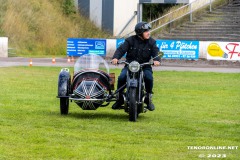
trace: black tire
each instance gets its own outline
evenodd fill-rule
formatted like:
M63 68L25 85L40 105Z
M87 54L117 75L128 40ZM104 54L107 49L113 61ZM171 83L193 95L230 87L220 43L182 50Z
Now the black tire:
M129 91L129 121L131 121L135 122L137 119L138 114L137 111L136 96L136 88L130 88Z
M69 98L60 98L60 113L63 115L67 115L69 111Z

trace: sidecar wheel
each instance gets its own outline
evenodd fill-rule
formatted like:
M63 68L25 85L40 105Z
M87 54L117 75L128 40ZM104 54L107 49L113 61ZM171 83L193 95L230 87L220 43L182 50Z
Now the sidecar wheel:
M137 119L138 114L137 111L136 96L136 88L130 88L129 91L129 121L134 121L134 123Z
M60 113L63 115L67 115L69 111L69 98L60 98Z

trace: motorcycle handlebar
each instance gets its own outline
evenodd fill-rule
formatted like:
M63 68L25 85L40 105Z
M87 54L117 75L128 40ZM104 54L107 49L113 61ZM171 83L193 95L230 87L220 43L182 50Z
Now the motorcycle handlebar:
M151 59L149 62L144 63L140 64L140 66L149 65L154 65L154 64L153 60L158 57L160 56L161 57L165 54L161 51L160 51L157 56L156 56L152 58ZM120 61L118 60L117 64L125 64L129 65L129 63L125 61ZM161 60L160 61L161 63ZM112 64L112 61L111 62Z
M125 61L118 61L117 64L125 64L129 65L129 63Z
M148 62L140 64L141 67L147 65L153 65L154 64L153 61L149 61L151 62ZM120 61L120 60L116 63L119 64L126 64L128 65L131 64L125 61ZM111 62L112 64L112 61Z
M147 62L146 63L140 64L140 66L149 65L153 65L155 63Z
M154 65L153 64L152 62L148 62L140 64L140 66L150 65ZM126 64L128 65L131 64L125 61L118 61L118 64Z
M118 60L117 64L125 64L129 65L129 63L125 61L122 61ZM111 60L110 62L112 64L113 64Z

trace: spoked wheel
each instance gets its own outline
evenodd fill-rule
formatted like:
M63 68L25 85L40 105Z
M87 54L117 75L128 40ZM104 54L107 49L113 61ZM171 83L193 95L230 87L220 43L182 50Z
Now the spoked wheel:
M137 119L138 114L137 110L136 97L136 88L130 88L129 91L129 121L134 121L134 123Z
M60 111L62 115L67 115L69 111L69 98L67 98L63 97L65 98L60 98Z

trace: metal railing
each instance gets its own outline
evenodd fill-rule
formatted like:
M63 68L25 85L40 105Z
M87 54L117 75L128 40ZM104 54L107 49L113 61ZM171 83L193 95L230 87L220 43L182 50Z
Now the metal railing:
M150 22L149 22L153 27L154 28L150 31L152 32L157 30L172 23L173 22L182 18L188 15L190 16L190 22L193 22L193 12L194 12L204 7L209 6L209 12L212 12L212 2L215 0L197 0L189 4L183 6L179 8L174 11L167 14L161 17ZM169 30L171 31L171 24Z
M119 33L117 36L120 36L123 32L133 20L135 17L136 15L137 17L137 11L134 11L134 14L129 20L123 28Z
M204 7L210 6L209 7L209 12L212 12L212 3L216 0L197 0L189 4L187 4L165 15L154 20L148 23L152 25L152 30L149 31L152 32L160 29L168 25L169 25L169 31L171 31L171 24L175 21L180 19L188 15L190 16L190 22L193 22L193 13L198 10ZM131 32L122 37L128 37L134 34L134 31Z

